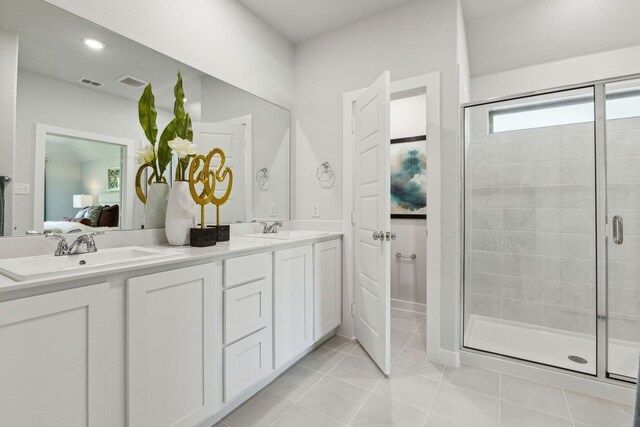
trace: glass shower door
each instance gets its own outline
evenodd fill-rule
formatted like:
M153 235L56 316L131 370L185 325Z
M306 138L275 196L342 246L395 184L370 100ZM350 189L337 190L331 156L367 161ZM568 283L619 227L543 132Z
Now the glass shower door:
M608 234L606 241L606 261L607 281L606 304L607 330L607 372L610 376L628 380L636 380L640 350L640 80L632 80L604 85L606 101L606 223Z
M470 106L464 109L465 162L464 289L464 347L485 351L595 375L597 366L596 313L596 220L594 88L588 87L542 95Z

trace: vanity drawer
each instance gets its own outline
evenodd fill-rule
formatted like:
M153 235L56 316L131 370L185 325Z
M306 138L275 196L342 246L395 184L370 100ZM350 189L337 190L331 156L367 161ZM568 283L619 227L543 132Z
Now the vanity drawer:
M269 276L255 282L229 289L223 290L224 298L224 344L226 345L234 342L254 332L271 324L272 320L272 294L271 277Z
M224 383L223 398L225 402L228 402L252 385L271 372L272 358L272 339L271 328L265 328L235 343L224 348L223 352L224 356Z
M228 259L224 261L224 287L229 288L237 285L254 281L267 277L271 277L272 265L272 253L260 253L246 256Z

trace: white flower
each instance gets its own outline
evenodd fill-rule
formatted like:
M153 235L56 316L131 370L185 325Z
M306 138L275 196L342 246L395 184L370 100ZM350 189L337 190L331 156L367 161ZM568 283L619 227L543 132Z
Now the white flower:
M190 155L195 155L196 153L195 149L196 145L187 140L178 137L173 140L168 142L169 147L172 149L171 153L181 159L186 157Z
M154 146L147 144L142 149L138 150L137 154L137 158L138 164L142 165L147 164L151 164L155 161L156 157L156 150L154 150Z

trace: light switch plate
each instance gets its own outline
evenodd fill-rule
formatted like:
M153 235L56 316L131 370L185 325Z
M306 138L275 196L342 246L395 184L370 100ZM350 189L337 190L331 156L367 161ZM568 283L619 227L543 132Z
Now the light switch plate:
M312 217L315 218L319 218L320 216L320 208L319 203L313 203L312 206Z
M14 186L14 194L19 195L29 195L31 192L29 183L15 183Z
M270 216L272 217L276 217L277 215L277 204L271 204L270 207Z

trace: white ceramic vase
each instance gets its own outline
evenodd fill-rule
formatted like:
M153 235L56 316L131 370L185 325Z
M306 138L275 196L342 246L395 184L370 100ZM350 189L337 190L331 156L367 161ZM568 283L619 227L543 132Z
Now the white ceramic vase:
M169 192L170 189L168 183L157 183L153 182L150 187L147 194L147 202L145 207L144 224L145 229L150 229L161 228L165 226L165 219L166 215Z
M185 181L175 181L170 191L165 223L165 231L170 245L179 246L188 245L190 242L190 229L195 226L196 220L196 204L191 196L189 188L189 183Z

